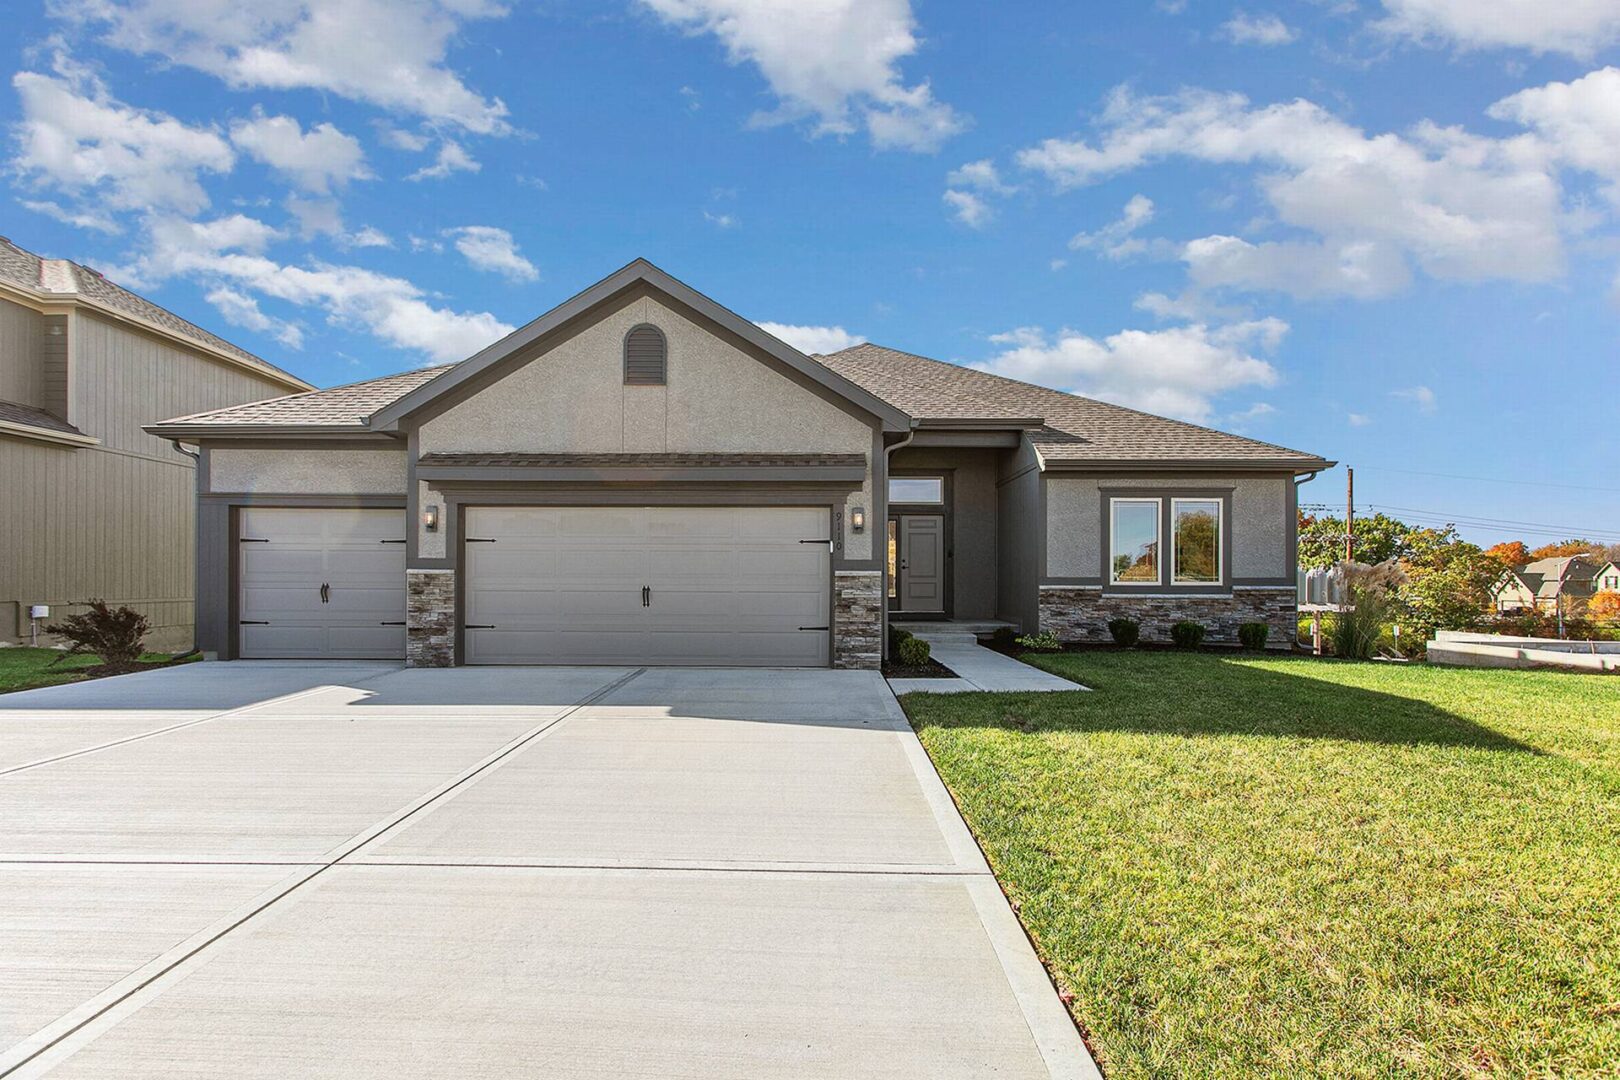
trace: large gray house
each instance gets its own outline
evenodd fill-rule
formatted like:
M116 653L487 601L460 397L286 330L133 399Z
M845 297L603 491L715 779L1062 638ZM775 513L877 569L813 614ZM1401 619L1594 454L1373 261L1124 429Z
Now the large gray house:
M462 363L163 421L147 431L200 449L197 630L202 648L221 657L403 657L415 665L534 663L732 664L875 667L890 619L995 619L1077 640L1106 639L1109 618L1134 615L1151 641L1184 616L1206 623L1214 640L1232 640L1241 622L1268 621L1275 647L1294 640L1296 483L1332 464L1319 457L867 344L822 357L803 354L640 259Z
M71 614L91 597L131 606L145 614L154 629L148 642L157 649L184 649L192 640L194 461L141 427L174 412L216 408L312 388L305 382L71 261L41 257L0 237L0 490L6 511L0 515L0 645L28 643L40 624ZM30 618L37 605L50 609L48 620Z

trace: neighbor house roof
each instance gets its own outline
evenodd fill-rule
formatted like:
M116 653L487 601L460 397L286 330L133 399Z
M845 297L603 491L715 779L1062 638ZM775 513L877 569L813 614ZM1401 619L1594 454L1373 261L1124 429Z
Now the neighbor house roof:
M233 430L288 427L322 427L362 429L368 416L457 365L450 364L430 367L326 389L268 399L166 420L159 427L166 429L202 427L217 428L227 434Z
M970 368L868 343L814 358L917 419L973 419L1042 417L1045 425L1029 433L1034 444L1047 462L1100 463L1143 463L1172 462L1322 468L1329 464L1315 455L1022 382Z
M243 367L260 372L292 387L307 387L311 384L105 278L100 272L65 259L47 259L20 247L0 236L0 282L46 302L74 302L140 324L223 357Z
M75 426L49 412L39 408L6 401L0 401L0 422L50 430L66 434L84 436L84 432Z

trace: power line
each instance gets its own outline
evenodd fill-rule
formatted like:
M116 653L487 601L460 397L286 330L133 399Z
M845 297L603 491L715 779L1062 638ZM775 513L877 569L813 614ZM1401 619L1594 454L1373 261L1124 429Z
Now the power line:
M1480 528L1491 528L1565 537L1578 537L1595 541L1614 542L1620 541L1620 531L1609 529L1598 529L1505 519L1489 518L1449 514L1443 512L1384 504L1372 505L1368 508L1399 512L1405 515L1436 522Z
M1418 471L1378 466L1359 466L1365 470L1369 469L1406 475L1503 484L1541 488L1554 488L1611 494L1620 494L1620 489L1539 481L1526 481L1495 477L1490 478L1466 475Z

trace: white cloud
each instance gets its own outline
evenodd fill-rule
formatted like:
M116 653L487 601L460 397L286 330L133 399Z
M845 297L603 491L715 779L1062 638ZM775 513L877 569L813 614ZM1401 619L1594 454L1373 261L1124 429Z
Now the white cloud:
M1156 211L1152 200L1138 193L1127 202L1119 219L1092 233L1081 232L1070 239L1069 246L1071 250L1098 250L1110 259L1119 260L1138 254L1146 249L1146 244L1132 234L1153 220Z
M509 131L506 105L470 90L445 63L450 42L467 21L505 16L506 8L488 0L260 0L250 4L203 0L57 0L51 10L62 17L101 28L106 43L139 54L152 55L211 74L235 89L315 89L487 135Z
M980 195L968 191L948 190L943 193L942 199L956 219L966 226L977 229L988 223L994 216L994 211L987 200Z
M1423 414L1433 414L1437 409L1437 400L1435 392L1429 387L1425 385L1417 385L1407 388L1391 391L1390 396L1402 400L1410 402Z
M1307 100L1254 108L1244 96L1189 89L1171 97L1138 97L1123 87L1112 94L1101 117L1099 139L1050 139L1019 154L1020 163L1067 189L1171 158L1263 167L1257 181L1280 224L1314 234L1316 239L1267 245L1216 236L1189 245L1187 256L1206 284L1285 289L1303 295L1383 295L1404 285L1413 262L1435 278L1470 281L1493 279L1540 281L1557 277L1564 269L1562 190L1540 139L1527 135L1497 140L1423 122L1406 134L1368 135ZM1297 287L1291 277L1303 264L1309 271Z
M394 246L392 239L376 227L366 226L355 232L346 236L345 241L348 246L362 248L390 248Z
M210 204L198 177L203 172L226 173L234 167L234 155L227 141L211 128L190 126L162 112L134 108L114 99L101 81L58 52L54 61L55 75L19 71L11 81L20 98L22 120L15 128L14 168L37 186L79 197L92 197L102 207L114 210L164 209L194 214Z
M459 143L446 139L441 144L434 165L425 166L408 176L407 180L416 181L427 179L442 179L455 172L466 171L475 173L481 170L481 164L473 158Z
M276 231L269 226L238 214L214 221L192 222L169 217L149 218L146 248L130 266L113 271L120 278L153 286L176 276L201 281L216 289L223 284L251 298L254 294L324 311L331 323L362 330L390 345L419 353L435 363L465 358L513 330L488 312L459 312L432 304L423 290L407 280L351 265L336 265L314 260L303 266L284 265L261 253Z
M208 293L206 298L220 313L225 320L232 325L267 334L289 347L301 350L303 343L302 329L295 324L269 316L262 312L256 300L232 288L220 286Z
M1360 427L1369 426L1372 422L1371 417L1366 414L1352 412L1347 414L1347 422L1352 427Z
M1620 6L1610 0L1382 0L1388 16L1374 25L1385 32L1422 41L1446 44L1465 50L1498 47L1519 47L1539 53L1560 52L1586 58L1620 40Z
M814 326L785 324L765 321L756 323L760 328L806 354L828 354L848 348L864 341L863 337L850 333L840 326Z
M359 141L328 123L318 124L305 133L296 119L288 116L266 116L256 110L252 119L234 122L230 130L231 141L249 156L287 175L299 186L312 193L325 194L334 186L340 187L350 180L371 178Z
M506 230L491 226L471 225L444 230L443 235L452 239L456 250L476 269L499 273L513 281L533 281L538 279L539 273L536 267L519 253L514 237Z
M968 188L999 195L1005 195L1015 191L1015 187L1006 183L991 159L982 159L977 161L967 163L951 171L946 179L949 186L960 188Z
M53 201L18 199L20 205L27 209L72 226L113 235L122 233L122 226L109 215L90 208L71 210Z
M376 122L376 127L379 139L384 145L394 149L409 152L419 152L426 149L431 141L431 136L422 133L406 131L384 122Z
M1297 35L1282 19L1273 14L1254 15L1238 12L1221 27L1225 36L1234 43L1267 46L1276 46L1293 42Z
M1601 176L1611 183L1610 197L1620 202L1620 69L1605 66L1569 83L1552 83L1522 91L1496 102L1488 111L1493 118L1518 123L1534 131L1552 159L1567 166Z
M719 228L724 229L734 228L740 223L738 218L734 215L729 213L715 213L704 209L703 216L705 220Z
M1212 414L1214 398L1243 386L1275 386L1278 376L1271 363L1252 354L1252 350L1273 351L1289 329L1287 324L1272 317L1213 328L1200 324L1155 331L1127 330L1100 341L1067 328L1052 336L1037 328L1021 328L990 339L1009 348L975 367L1002 375L1174 417L1203 421Z
M850 135L864 126L874 146L931 152L966 126L966 121L947 104L935 99L928 81L905 86L898 64L920 47L909 0L643 0L642 4L671 25L695 33L712 33L724 44L731 64L754 63L781 103L773 113L757 115L754 122L768 124L813 119L815 134Z

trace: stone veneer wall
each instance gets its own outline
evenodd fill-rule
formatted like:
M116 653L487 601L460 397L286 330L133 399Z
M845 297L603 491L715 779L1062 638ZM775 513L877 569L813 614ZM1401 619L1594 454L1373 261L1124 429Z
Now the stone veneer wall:
M881 667L883 598L881 571L838 571L834 574L833 667L845 669L877 669Z
M451 667L454 663L455 619L455 570L407 570L407 625L406 662L409 667Z
M1052 632L1064 642L1111 642L1108 621L1122 616L1139 620L1143 642L1169 642L1171 625L1180 620L1200 621L1207 628L1206 642L1236 643L1238 626L1248 622L1266 622L1270 628L1267 648L1291 650L1297 635L1297 590L1292 586L1236 587L1229 596L1159 595L1128 596L1105 595L1098 586L1043 586L1040 591L1040 630Z

